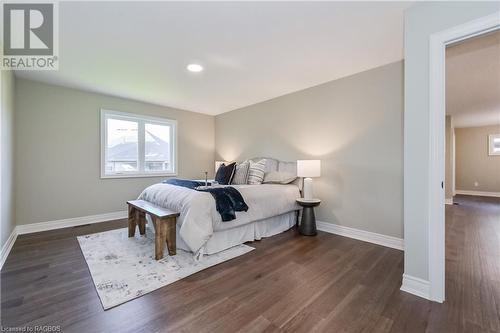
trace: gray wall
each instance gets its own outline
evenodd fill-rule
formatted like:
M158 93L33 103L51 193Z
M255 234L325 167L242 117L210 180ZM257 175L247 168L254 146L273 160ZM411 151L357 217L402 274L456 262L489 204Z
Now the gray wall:
M479 127L461 128L455 128L456 138L456 184L457 190L493 192L500 193L500 156L496 155L490 156L488 150L488 136L491 134L500 134L500 125ZM473 185L477 182L478 186Z
M14 123L14 97L15 79L12 72L2 70L0 74L1 78L1 88L0 141L0 159L1 163L0 168L1 169L0 176L0 196L1 200L0 205L1 212L0 213L0 249L4 244L15 227L14 208L14 194L13 177L14 173L13 160L14 136L13 131Z
M257 156L271 156L281 160L294 161L298 159L320 159L322 163L322 176L314 180L315 192L322 202L317 211L317 218L323 221L397 237L403 236L402 208L403 176L402 156L403 72L403 61L391 64L257 104L216 116L216 157L225 160L240 160Z
M125 202L136 197L148 185L159 182L163 178L100 179L100 108L169 118L178 120L178 165L180 177L204 177L204 170L214 173L214 117L205 115L118 98L40 83L18 78L16 86L15 157L16 173L15 178L16 210L16 220L18 225L113 212L126 209Z
M454 129L452 116L448 115L447 114L445 124L445 198L448 200L452 200L454 193L454 151L453 147L454 141Z
M483 16L488 15L500 10L500 4L496 2L429 2L416 4L407 10L405 20L405 97L404 132L405 136L404 145L404 222L405 244L405 273L428 281L428 271L429 253L428 249L429 211L428 201L429 197L429 175L428 171L430 151L429 142L429 38L431 34L438 32Z

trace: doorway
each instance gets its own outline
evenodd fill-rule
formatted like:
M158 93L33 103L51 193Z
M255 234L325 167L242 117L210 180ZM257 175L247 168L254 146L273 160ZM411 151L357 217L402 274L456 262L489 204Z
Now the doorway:
M500 209L500 141L497 147L493 139L500 134L500 29L446 46L446 107L445 130L445 252L446 302L442 307L446 309L458 304L467 309L475 309L463 313L460 327L477 329L483 331L500 329L500 315L492 304L496 304L500 290Z
M429 188L429 218L431 222L428 229L429 245L429 253L434 254L429 256L429 289L430 299L442 303L445 299L445 193L444 189L445 171L445 112L446 108L445 97L445 65L446 47L467 39L490 33L500 28L500 17L495 14L431 35L430 41L430 105L429 109L430 129L430 141Z

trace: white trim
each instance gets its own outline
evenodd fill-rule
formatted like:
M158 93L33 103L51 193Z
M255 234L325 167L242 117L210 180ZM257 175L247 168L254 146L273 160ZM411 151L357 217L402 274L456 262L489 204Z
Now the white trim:
M128 217L128 211L119 211L115 212L95 215L80 217L57 220L38 223L27 224L23 225L18 225L16 229L19 235L38 232L51 230L69 227L73 227L87 224L91 224L114 220L126 218Z
M2 247L0 254L0 270L1 270L18 236L17 229L18 228L14 228L14 229L9 236L6 242Z
M402 286L401 286L400 290L407 292L412 294L426 299L430 299L430 285L429 281L425 280L405 274L403 274Z
M177 124L177 120L150 116L139 114L128 113L105 109L100 109L100 165L101 179L116 178L156 177L177 176L178 166L177 154L178 147ZM106 174L105 168L106 154L106 146L107 128L106 123L109 116L113 116L117 119L136 121L138 124L138 171L114 173ZM173 170L170 172L144 172L144 152L145 146L144 127L146 123L165 125L170 126L171 155L172 165Z
M473 37L498 29L500 25L500 13L495 13L446 30L431 35L429 53L430 68L429 79L429 112L430 128L429 166L428 225L428 259L430 288L429 293L431 301L443 302L445 298L445 238L444 193L441 183L444 179L444 155L445 149L444 145L445 129L444 125L445 113L445 49L447 45Z
M477 196L497 197L500 197L500 192L495 192L479 191L461 190L456 190L456 194L466 195Z
M433 288L433 295L436 295L436 301L440 302L444 301L444 269L441 270L440 264L444 259L444 243L439 240L444 239L445 230L444 219L445 216L444 211L445 197L444 186L445 165L444 161L445 143L445 111L444 113L445 103L444 97L445 91L445 44L442 43L439 36L431 35L430 40L430 57L429 110L431 114L429 118L430 135L429 144L429 182L428 186L429 190L428 201L428 239L429 281L435 281ZM410 287L405 287L405 290L414 290ZM433 77L439 77L439 79L433 79Z
M35 223L17 226L2 249L1 262L2 266L18 235L26 234L83 225L103 222L113 220L128 218L128 211L119 211L115 212L88 216ZM380 234L321 221L317 221L317 226L318 230L351 238L383 246L400 250L404 250L404 239Z
M445 200L445 204L448 205L453 205L453 198L446 198Z
M120 211L109 213L88 216L73 218L50 221L45 222L28 224L22 225L18 225L12 232L1 250L0 257L0 271L5 262L16 240L18 235L26 234L57 229L79 226L81 225L98 223L113 220L128 218L128 212L126 211Z
M322 231L363 241L383 246L400 250L404 250L404 240L400 238L385 235L362 230L348 227L326 222L321 221L317 221L317 229Z

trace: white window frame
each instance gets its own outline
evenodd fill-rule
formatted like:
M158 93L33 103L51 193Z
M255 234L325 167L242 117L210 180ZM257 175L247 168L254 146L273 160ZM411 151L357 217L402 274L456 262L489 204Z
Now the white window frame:
M500 139L500 134L490 134L489 137L488 141L489 143L489 155L492 156L500 156L500 152L495 152L494 149L494 140L496 139Z
M148 116L138 114L121 112L105 109L101 109L100 120L101 148L101 161L100 159L101 178L122 178L153 177L177 176L178 165L177 162L177 121L172 119ZM106 150L107 128L107 118L137 121L138 123L138 171L106 173ZM145 138L144 129L146 123L150 124L169 125L171 129L170 134L170 139L172 143L171 158L173 168L172 172L159 171L157 172L152 171L144 172L145 156Z

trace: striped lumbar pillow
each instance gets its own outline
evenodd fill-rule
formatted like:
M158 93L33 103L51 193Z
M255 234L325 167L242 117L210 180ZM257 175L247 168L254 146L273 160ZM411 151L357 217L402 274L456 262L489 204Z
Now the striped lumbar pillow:
M238 185L247 184L248 173L250 164L248 161L244 161L246 162L238 163L236 166L235 173L232 180L231 184Z
M248 174L248 178L247 183L252 185L257 184L262 184L264 177L265 173L266 161L267 160L263 159L257 162L249 161L250 163Z

